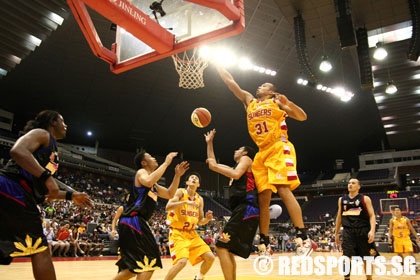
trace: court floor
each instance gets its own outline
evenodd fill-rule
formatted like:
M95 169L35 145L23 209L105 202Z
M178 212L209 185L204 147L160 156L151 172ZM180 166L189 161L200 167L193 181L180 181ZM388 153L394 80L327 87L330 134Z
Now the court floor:
M288 259L292 260L293 254L287 253L275 254L272 257L272 270L267 271L265 267L261 267L256 255L251 255L249 259L236 258L237 266L237 279L249 280L254 279L260 280L283 279L301 279L305 278L314 279L325 279L334 280L343 279L337 268L333 268L330 276L325 273L314 273L307 275L290 275L294 269L287 270L291 267L285 265ZM117 258L114 256L111 257L106 256L102 257L70 258L53 258L57 279L64 280L87 279L111 279L117 274L117 268L115 265ZM33 279L31 264L28 258L17 259L8 266L0 266L0 279L5 280L20 280ZM399 275L392 271L392 266L386 262L386 271L380 275L374 275L374 279L388 280L392 280L396 279L400 280L419 279L419 272L415 275L406 275L403 273ZM199 269L199 265L192 267L189 263L184 270L179 273L176 279L187 280L192 280ZM217 257L215 262L205 279L208 280L216 280L223 279L223 276L218 258ZM163 279L171 265L171 260L168 258L162 258L164 268L155 272L152 279ZM310 256L313 258L317 257L322 260L332 256L340 257L339 253L315 253ZM394 254L382 254L383 257L389 262ZM350 278L353 280L360 280L365 279L365 276L358 275ZM418 263L420 260L420 255L415 255Z

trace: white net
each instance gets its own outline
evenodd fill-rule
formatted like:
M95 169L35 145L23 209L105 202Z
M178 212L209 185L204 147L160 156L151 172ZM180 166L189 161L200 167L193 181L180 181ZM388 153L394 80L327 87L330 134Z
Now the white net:
M390 199L380 199L380 208L381 214L392 214L393 209L394 207L398 207L400 208L402 213L408 213L409 211L408 201L407 198L394 198Z
M203 74L204 70L208 65L208 60L201 57L199 55L196 48L192 49L192 54L190 54L186 51L182 53L178 54L172 55L176 70L180 76L179 83L179 87L187 89L195 89L204 87L204 83Z

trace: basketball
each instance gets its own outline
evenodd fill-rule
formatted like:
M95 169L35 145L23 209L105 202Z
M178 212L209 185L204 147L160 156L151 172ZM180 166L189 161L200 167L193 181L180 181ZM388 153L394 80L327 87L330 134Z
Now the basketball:
M191 120L192 122L196 127L203 128L209 125L211 121L211 114L207 109L200 107L201 108L197 108L192 112L191 116Z
M269 207L270 215L270 219L275 219L279 217L281 215L282 211L282 207L280 205L274 204Z

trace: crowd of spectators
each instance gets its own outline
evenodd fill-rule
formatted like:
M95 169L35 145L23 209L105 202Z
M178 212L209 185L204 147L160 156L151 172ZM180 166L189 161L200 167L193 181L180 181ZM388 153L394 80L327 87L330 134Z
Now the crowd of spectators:
M53 201L39 207L44 218L44 233L49 243L50 251L53 256L62 257L72 256L76 257L81 256L101 256L106 244L109 240L110 224L110 219L113 215L114 209L113 205L98 204L92 209L82 209L70 202L66 201ZM86 226L91 225L90 231Z

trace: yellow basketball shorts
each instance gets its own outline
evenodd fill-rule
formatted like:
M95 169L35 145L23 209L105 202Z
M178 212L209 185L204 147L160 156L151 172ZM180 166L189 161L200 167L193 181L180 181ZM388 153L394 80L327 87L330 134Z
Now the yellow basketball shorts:
M258 192L261 192L267 189L271 189L275 194L277 191L276 185L287 185L292 190L296 189L300 184L297 172L295 148L291 142L284 142L278 141L266 148L259 150L254 159L252 167L252 171L257 185Z
M397 253L406 253L413 252L413 245L411 239L408 237L404 238L394 238L394 252Z
M172 228L170 231L169 238L169 247L173 265L177 263L179 259L187 258L192 265L196 265L202 261L201 255L207 252L211 252L210 248L199 235L195 230L185 231Z

